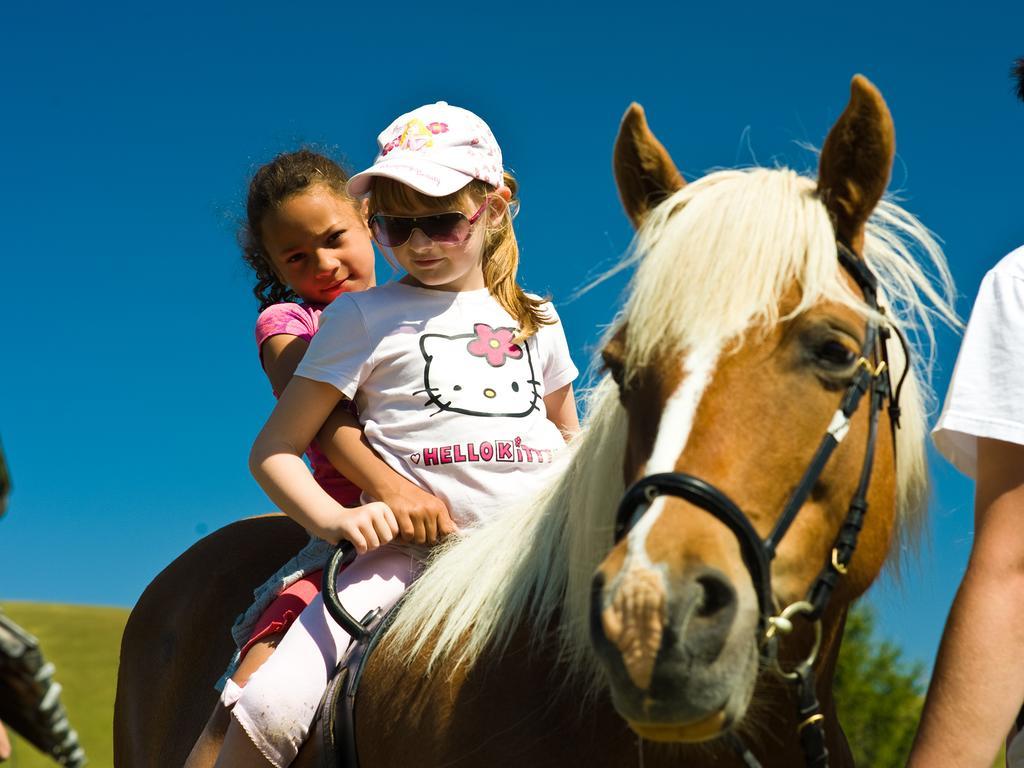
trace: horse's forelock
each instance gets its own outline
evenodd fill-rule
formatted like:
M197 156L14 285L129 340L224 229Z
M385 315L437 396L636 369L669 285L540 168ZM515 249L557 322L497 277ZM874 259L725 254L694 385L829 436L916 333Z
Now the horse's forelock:
M627 324L626 371L648 365L663 355L679 356L689 349L713 342L720 348L727 348L754 327L772 328L779 322L782 299L794 284L801 286L802 300L793 313L798 313L826 298L859 308L861 304L841 276L836 255L835 236L828 213L817 197L815 181L787 169L755 168L714 172L677 192L652 211L637 234L631 259L638 264L624 313Z

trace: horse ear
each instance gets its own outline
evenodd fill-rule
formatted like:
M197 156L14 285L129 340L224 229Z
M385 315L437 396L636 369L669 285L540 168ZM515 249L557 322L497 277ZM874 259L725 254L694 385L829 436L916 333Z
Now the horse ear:
M861 252L865 224L887 187L893 162L895 139L891 115L878 90L863 76L857 74L851 82L851 98L845 110L828 134L820 156L818 191L833 219L838 238L851 246L855 252Z
M613 161L614 173L621 200L628 216L635 228L641 224L647 212L671 194L685 186L685 181L662 144L657 140L648 127L643 109L638 103L632 103L623 117L615 144Z

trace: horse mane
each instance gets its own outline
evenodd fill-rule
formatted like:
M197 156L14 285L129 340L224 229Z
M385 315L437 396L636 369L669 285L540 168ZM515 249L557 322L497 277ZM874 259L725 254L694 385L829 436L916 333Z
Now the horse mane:
M427 570L405 596L389 636L395 658L411 659L429 648L429 668L471 666L486 648L501 649L524 619L529 618L536 643L556 629L567 674L593 691L601 679L589 642L590 584L596 567L611 548L616 507L624 490L622 467L627 421L615 384L605 375L586 397L585 428L562 453L555 478L534 498L516 506L463 538L439 547ZM718 171L680 189L651 211L637 235L630 253L614 271L636 265L620 323L627 322L627 370L667 351L681 358L698 340L737 344L747 330L776 325L782 296L796 281L803 297L793 316L827 298L868 313L868 308L847 286L837 256L834 229L812 179L787 169L755 169ZM890 201L880 203L866 230L864 257L879 278L889 321L933 341L933 317L958 324L952 304L955 291L940 247L918 220ZM909 372L901 395L902 421L897 437L898 518L905 539L919 528L927 500L926 407L930 361L925 360ZM906 365L901 347L890 341L890 359L897 377ZM922 253L928 272L914 260L914 251Z
M1012 75L1016 82L1016 93L1019 99L1024 101L1024 58L1019 58L1016 61L1012 69Z

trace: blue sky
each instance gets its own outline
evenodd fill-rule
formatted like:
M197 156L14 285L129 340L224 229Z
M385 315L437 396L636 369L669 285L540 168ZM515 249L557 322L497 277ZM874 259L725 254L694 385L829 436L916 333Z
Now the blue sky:
M161 567L202 535L237 518L271 509L245 467L249 445L273 403L251 340L256 307L234 240L247 178L258 164L301 143L316 143L363 167L373 159L375 135L398 113L439 98L473 109L490 123L523 187L519 222L524 284L557 300L577 362L586 363L622 289L615 281L567 304L574 289L618 259L631 239L610 172L611 147L622 111L636 99L688 178L718 167L756 163L814 167L805 143L818 145L845 104L850 76L861 71L879 85L895 117L898 153L893 182L905 205L943 238L966 316L984 270L1024 239L1016 181L1024 176L1024 105L1014 102L1007 74L1012 58L1024 54L1024 6L975 3L967 14L922 2L863 2L843 10L822 3L622 5L613 17L589 4L308 4L283 10L279 3L163 5L8 4L0 14L4 160L0 188L0 258L5 326L0 382L0 432L16 488L0 526L0 598L130 605ZM929 664L970 547L972 485L934 455L935 492L929 537L898 586L889 579L871 592L885 634ZM935 384L941 397L955 358L958 338L940 332Z

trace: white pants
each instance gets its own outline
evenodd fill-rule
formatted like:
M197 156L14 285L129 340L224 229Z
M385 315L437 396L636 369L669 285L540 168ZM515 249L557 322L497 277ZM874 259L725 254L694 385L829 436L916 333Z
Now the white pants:
M327 613L322 596L318 595L300 615L269 658L249 679L243 689L231 684L225 687L222 701L229 706L236 699L233 715L263 755L277 768L285 768L294 760L310 729L315 713L331 674L349 646L350 638ZM420 562L407 551L391 546L384 546L359 557L337 577L339 599L348 612L358 620L375 608L391 608L421 569Z

